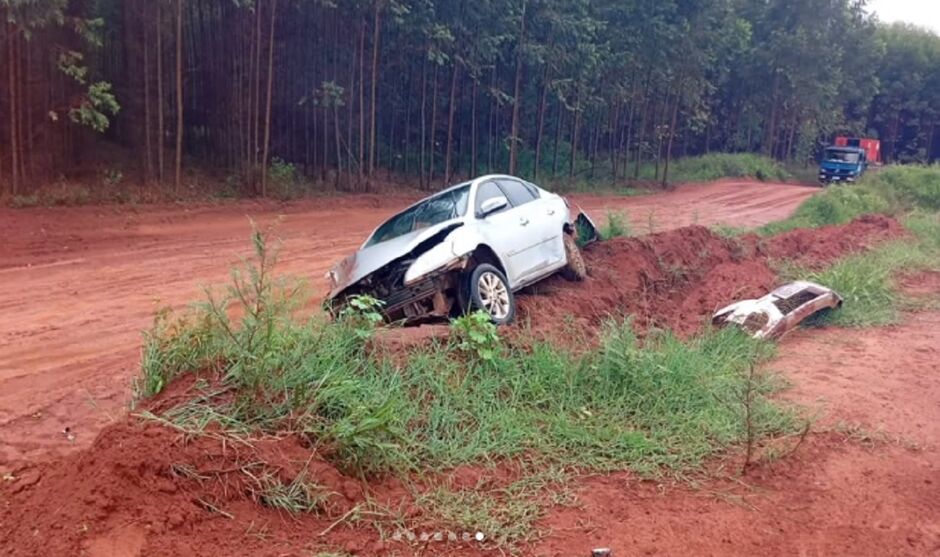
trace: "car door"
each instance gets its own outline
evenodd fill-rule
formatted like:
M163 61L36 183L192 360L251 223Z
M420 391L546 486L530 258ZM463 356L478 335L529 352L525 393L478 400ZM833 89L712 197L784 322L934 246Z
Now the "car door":
M506 268L507 278L513 288L522 283L532 274L534 264L530 250L537 244L539 237L529 226L532 222L531 216L526 214L524 205L517 208L495 180L490 180L479 185L475 196L474 207L478 228L487 243L501 258ZM483 217L480 212L482 204L487 200L496 197L505 197L509 203L504 209Z
M526 224L527 232L532 238L531 244L523 256L527 272L523 280L532 280L541 274L555 269L564 262L564 253L561 220L564 219L551 199L541 197L537 189L519 180L501 177L498 181L501 188Z

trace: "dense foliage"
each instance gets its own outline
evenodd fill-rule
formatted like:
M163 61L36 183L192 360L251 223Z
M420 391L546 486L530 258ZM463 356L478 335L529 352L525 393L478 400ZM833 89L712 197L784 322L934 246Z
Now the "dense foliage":
M305 176L347 188L366 188L381 169L433 188L456 177L498 170L539 178L544 176L666 179L671 157L719 152L757 152L780 159L810 160L837 133L881 137L887 161L929 161L940 155L935 133L940 110L940 37L915 27L880 25L858 0L483 0L103 0L0 0L8 24L0 28L4 55L0 59L0 180L6 193L63 173L98 149L101 137L77 122L106 133L104 138L126 148L140 177L170 182L172 167L186 162L223 169L243 192L268 193L273 159ZM100 40L85 40L96 29L104 30Z

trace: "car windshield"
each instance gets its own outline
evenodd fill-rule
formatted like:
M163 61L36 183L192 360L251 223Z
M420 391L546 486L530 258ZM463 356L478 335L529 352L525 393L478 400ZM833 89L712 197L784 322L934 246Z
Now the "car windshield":
M852 163L858 163L860 159L860 155L856 152L830 149L826 151L826 160L830 161Z
M426 199L388 220L378 228L366 243L366 247L378 244L464 215L467 209L470 187L466 185Z

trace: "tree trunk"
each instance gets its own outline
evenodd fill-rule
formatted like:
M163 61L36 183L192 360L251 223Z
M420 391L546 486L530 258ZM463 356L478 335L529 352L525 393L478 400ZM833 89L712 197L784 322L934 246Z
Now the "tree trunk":
M644 94L643 105L643 109L640 122L640 126L638 132L636 154L634 169L634 179L638 180L642 158L642 149L646 134L646 130L649 112L651 82L649 76L652 70L651 69L648 75Z
M427 133L427 118L426 114L427 110L426 106L427 96L427 60L430 49L428 45L428 50L423 58L422 69L421 106L420 115L421 113L421 138L419 168L419 185L422 190L427 186L424 182L426 174L426 168L425 163L426 159Z
M675 99L672 110L671 122L669 130L669 137L667 145L666 155L662 181L662 186L666 187L668 183L668 176L671 157L675 134L675 130L677 123L678 110L680 101L682 84L680 83L676 92Z
M435 167L436 135L438 96L438 82L439 66L435 64L432 84L431 88L432 102L430 129L429 158L428 178L427 183L430 190L434 179Z
M771 100L771 112L769 118L767 133L766 137L765 154L770 157L773 157L774 153L778 104L779 73L775 72L773 84L773 92Z
M364 63L365 33L366 25L364 20L360 26L359 49L359 58L358 62L359 68L358 100L359 110L358 167L358 179L361 184L364 173L365 149L365 117L364 94Z
M157 50L157 95L158 127L157 149L158 169L158 179L161 185L165 182L165 152L164 152L166 132L165 125L165 102L163 80L163 66L162 17L161 2L156 2L157 13L156 18Z
M261 77L262 27L262 16L261 12L262 0L256 0L255 5L256 14L255 27L255 54L253 84L253 90L254 99L252 120L254 128L252 154L251 152L252 167L251 171L253 176L256 176L260 147L261 82Z
M934 159L933 155L936 126L936 121L932 118L928 127L926 152L926 163L930 164Z
M569 168L569 178L573 178L575 174L576 159L577 155L578 139L580 128L580 123L582 115L580 105L580 90L576 101L574 119L572 123L571 142L571 148Z
M153 164L151 134L151 111L150 80L149 59L150 55L149 36L149 26L144 22L143 52L144 94L145 141L146 159L146 175L145 182L149 184L153 177Z
M176 195L179 195L181 190L181 173L184 117L183 112L183 101L182 48L183 39L182 30L182 0L177 0L176 21L176 94L177 114L174 191Z
M593 132L591 136L591 141L589 146L590 154L590 178L594 180L596 173L596 164L598 148L598 145L600 141L600 125L595 123Z
M487 173L492 172L494 155L494 137L497 132L496 115L497 111L496 108L497 102L496 93L498 62L493 67L491 73L491 88L490 86L491 95L488 118L487 151Z
M448 129L448 133L445 160L445 183L451 182L452 172L451 160L452 156L454 135L453 134L456 99L456 88L459 68L459 64L455 57L451 82L449 100Z
M370 147L368 176L372 177L375 167L376 141L376 113L378 70L378 63L379 59L381 14L382 0L375 0L374 10L373 31L373 47L372 70L371 93Z
M268 56L268 66L266 92L265 124L264 137L262 167L262 189L261 193L262 197L266 197L267 193L267 188L268 166L270 154L270 143L273 84L275 24L276 20L276 12L277 0L271 0L270 14ZM337 172L341 171L341 166L338 159ZM336 102L334 98L334 111Z
M8 23L8 87L10 122L9 128L10 132L11 154L11 194L15 196L19 194L19 164L18 155L19 149L17 139L18 122L17 121L18 112L16 92L15 51L14 47L16 30L13 24Z
M563 125L565 112L565 108L560 100L558 103L558 114L556 120L554 143L553 149L552 172L552 176L553 178L557 176L559 147Z
M509 167L509 174L513 176L516 172L518 147L520 142L519 133L519 110L521 103L521 82L523 66L523 53L525 46L526 0L522 0L522 8L520 28L516 51L516 62L511 129L510 140Z
M335 143L335 151L337 172L336 172L334 188L335 186L339 190L342 166L341 147L341 142L339 120L339 114L336 99L334 99L333 102L334 137Z
M547 92L548 88L549 70L547 63L544 71L539 103L537 121L537 130L535 148L533 175L533 180L538 180L538 176L541 159L541 155L542 139L544 130L546 103Z
M630 157L632 142L637 101L636 96L635 85L632 94L631 92L629 118L627 123L626 136L623 152L623 158L622 171L623 179L627 180L627 167Z
M471 163L470 178L474 177L478 171L477 160L477 103L478 83L475 77L472 85L471 108Z
M407 94L406 109L403 116L404 120L403 125L404 129L403 144L402 169L402 174L407 176L409 172L409 161L411 154L410 149L412 118L413 95ZM408 71L408 91L413 86L414 76L413 72Z
M622 105L622 101L618 99L611 116L608 131L608 147L611 166L611 177L614 182L617 178L617 172L619 160L620 136L620 122Z

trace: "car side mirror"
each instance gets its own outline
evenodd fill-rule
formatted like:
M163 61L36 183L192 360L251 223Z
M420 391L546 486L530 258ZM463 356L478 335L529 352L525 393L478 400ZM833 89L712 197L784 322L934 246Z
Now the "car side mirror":
M507 207L508 205L508 200L505 196L500 196L488 199L481 204L479 215L482 219L483 218L499 211Z

